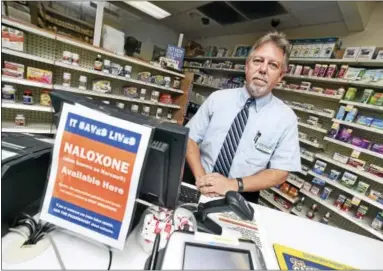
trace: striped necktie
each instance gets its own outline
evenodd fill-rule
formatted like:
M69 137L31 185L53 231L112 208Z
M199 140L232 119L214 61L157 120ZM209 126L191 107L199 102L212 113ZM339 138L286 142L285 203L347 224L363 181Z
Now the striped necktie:
M227 177L229 176L230 169L238 146L240 142L241 137L246 125L248 119L249 113L249 107L251 103L256 99L253 98L248 98L244 107L237 115L232 124L221 149L213 169L214 172L217 172Z

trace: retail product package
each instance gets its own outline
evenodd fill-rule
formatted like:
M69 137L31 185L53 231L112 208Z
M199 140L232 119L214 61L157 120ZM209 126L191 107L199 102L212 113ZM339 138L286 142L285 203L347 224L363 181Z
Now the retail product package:
M323 186L327 183L323 180L319 178L315 177L314 177L312 181L312 184L314 184L319 186Z
M327 64L323 64L322 66L321 64L320 72L319 70L318 77L324 77L328 68L328 65Z
M323 45L321 50L320 57L323 58L331 58L331 55L332 57L334 51L338 48L339 42L338 38L329 38Z
M295 69L295 65L293 64L289 64L287 73L290 74L294 74Z
M360 50L360 47L347 47L343 55L343 59L353 59L357 58L358 55Z
M347 114L345 118L345 121L353 122L356 117L358 113L358 109L356 108L352 108Z
M287 194L290 188L290 184L286 182L282 184L280 188L280 189L282 192Z
M365 194L367 191L370 185L364 182L360 181L359 181L357 185L356 190L357 191L360 193Z
M320 57L320 55L323 44L322 40L318 39L319 40L315 40L311 47L311 50L308 57L316 58Z
M328 178L334 181L338 181L338 179L341 174L341 172L333 169L331 170L330 171Z
M345 95L344 99L349 101L353 101L355 97L357 90L357 89L353 87L349 87Z
M383 204L383 193L375 190L371 189L369 193L368 197L375 201L379 202Z
M303 185L303 189L307 191L311 191L310 190L312 186L313 185L309 182L305 182Z
M297 65L294 72L294 75L301 75L303 67L302 65Z
M360 148L368 149L368 146L369 148L371 142L365 139L362 139L358 137L353 137L351 141L351 144L355 146L362 147Z
M336 77L335 76L337 69L337 65L333 64L331 64L331 66L330 64L326 73L325 77L330 78Z
M25 70L25 66L22 64L16 63L14 62L4 61L4 69L15 71L15 72L23 74Z
M328 136L332 138L337 138L338 134L339 134L340 124L335 122L334 122L331 127L330 132L329 130Z
M24 51L24 43L25 39L24 36L24 32L7 26L2 25L2 47L8 48L14 50L20 51Z
M352 199L348 198L346 198L346 199L341 207L341 210L345 212L348 212L351 208L353 204L352 203Z
M351 157L350 157L347 163L349 165L361 170L364 170L364 168L366 164L366 162L364 160L358 159Z
M380 177L383 178L383 167L378 166L373 164L370 164L367 170L370 173Z
M356 123L362 125L369 126L373 123L374 119L373 117L363 116L364 115L359 115L357 118ZM378 128L377 126L376 128ZM379 122L379 119L378 120ZM383 125L383 122L382 123Z
M125 33L114 28L108 25L103 25L102 30L102 48L120 55L124 55L125 34Z
M357 68L349 67L343 78L347 80L356 80L358 79L360 74L364 69L362 68Z
M375 143L373 144L372 145L371 150L375 152L383 154L383 144Z
M329 196L332 191L332 189L328 187L325 187L320 196L321 199L326 200L327 200Z
M354 186L357 180L357 175L355 175L346 171L343 175L341 179L341 183L347 187L351 188L352 187Z
M371 127L381 129L383 129L383 119L380 119L377 118L373 119L371 123Z
M319 195L320 189L319 187L313 185L310 190L311 193L317 196Z
M374 90L370 89L365 89L363 92L363 94L360 100L359 101L360 103L364 103L367 104L372 96L374 95Z
M318 93L323 93L324 89L320 87L314 87L313 86L312 91Z
M104 80L95 80L93 81L92 90L96 92L103 93L111 92L111 85L110 81Z
M342 105L339 108L339 109L336 115L336 119L340 120L344 120L343 119L346 113L346 107Z
M348 65L342 65L337 75L337 78L343 78L347 71L349 67Z
M322 175L324 172L326 168L327 164L327 163L324 162L319 160L316 160L315 165L314 163L313 171L318 174Z
M312 76L318 76L319 73L321 68L321 64L315 64L314 70Z
M367 214L369 208L368 207L364 205L360 205L357 210L355 216L358 219L363 219Z
M335 89L326 88L323 92L324 94L329 95L337 95L337 92L339 92Z
M309 66L304 66L302 71L302 75L307 76L309 76L309 71L310 73L311 67Z
M340 208L343 204L347 198L347 197L341 194L340 194L334 203L335 207L336 207Z
M47 84L52 84L52 72L47 70L40 69L31 67L27 67L27 79L29 80Z
M371 224L371 227L378 231L382 230L383 226L383 211L382 211L378 213L377 213L376 217L374 219Z
M374 46L370 46L368 47L361 47L358 53L357 59L372 59L373 56L376 49L376 47Z
M137 79L141 81L143 81L149 83L151 78L151 73L149 72L139 72L138 75Z
M383 93L375 93L371 98L369 102L369 104L381 106L383 105Z
M337 139L344 142L348 142L352 135L353 129L347 128L342 128L339 133L337 137Z
M339 153L334 153L333 158L336 161L346 164L348 161L349 157L341 154Z

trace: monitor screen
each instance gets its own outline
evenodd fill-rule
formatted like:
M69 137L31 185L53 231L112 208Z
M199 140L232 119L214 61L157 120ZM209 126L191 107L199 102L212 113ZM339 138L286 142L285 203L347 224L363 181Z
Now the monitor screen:
M183 270L212 269L222 270L223 269L237 269L248 270L252 269L251 257L249 251L239 250L230 250L223 248L212 247L202 246L191 244L186 243L184 253Z

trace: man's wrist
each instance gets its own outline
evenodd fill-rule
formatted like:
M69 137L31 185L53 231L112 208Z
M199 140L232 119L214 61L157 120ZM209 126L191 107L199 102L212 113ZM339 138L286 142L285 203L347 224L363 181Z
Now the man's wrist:
M235 179L230 179L231 189L233 191L238 192L239 190L238 182L237 179L233 178Z

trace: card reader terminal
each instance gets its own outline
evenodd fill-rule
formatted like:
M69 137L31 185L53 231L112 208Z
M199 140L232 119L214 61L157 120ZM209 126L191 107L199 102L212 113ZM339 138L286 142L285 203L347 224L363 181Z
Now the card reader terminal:
M225 269L260 270L265 270L266 266L261 252L254 242L230 237L197 232L196 234L186 232L176 231L170 237L166 247L162 256L158 261L156 265L157 269L165 270L172 269L184 270L195 269L214 269L221 270Z

